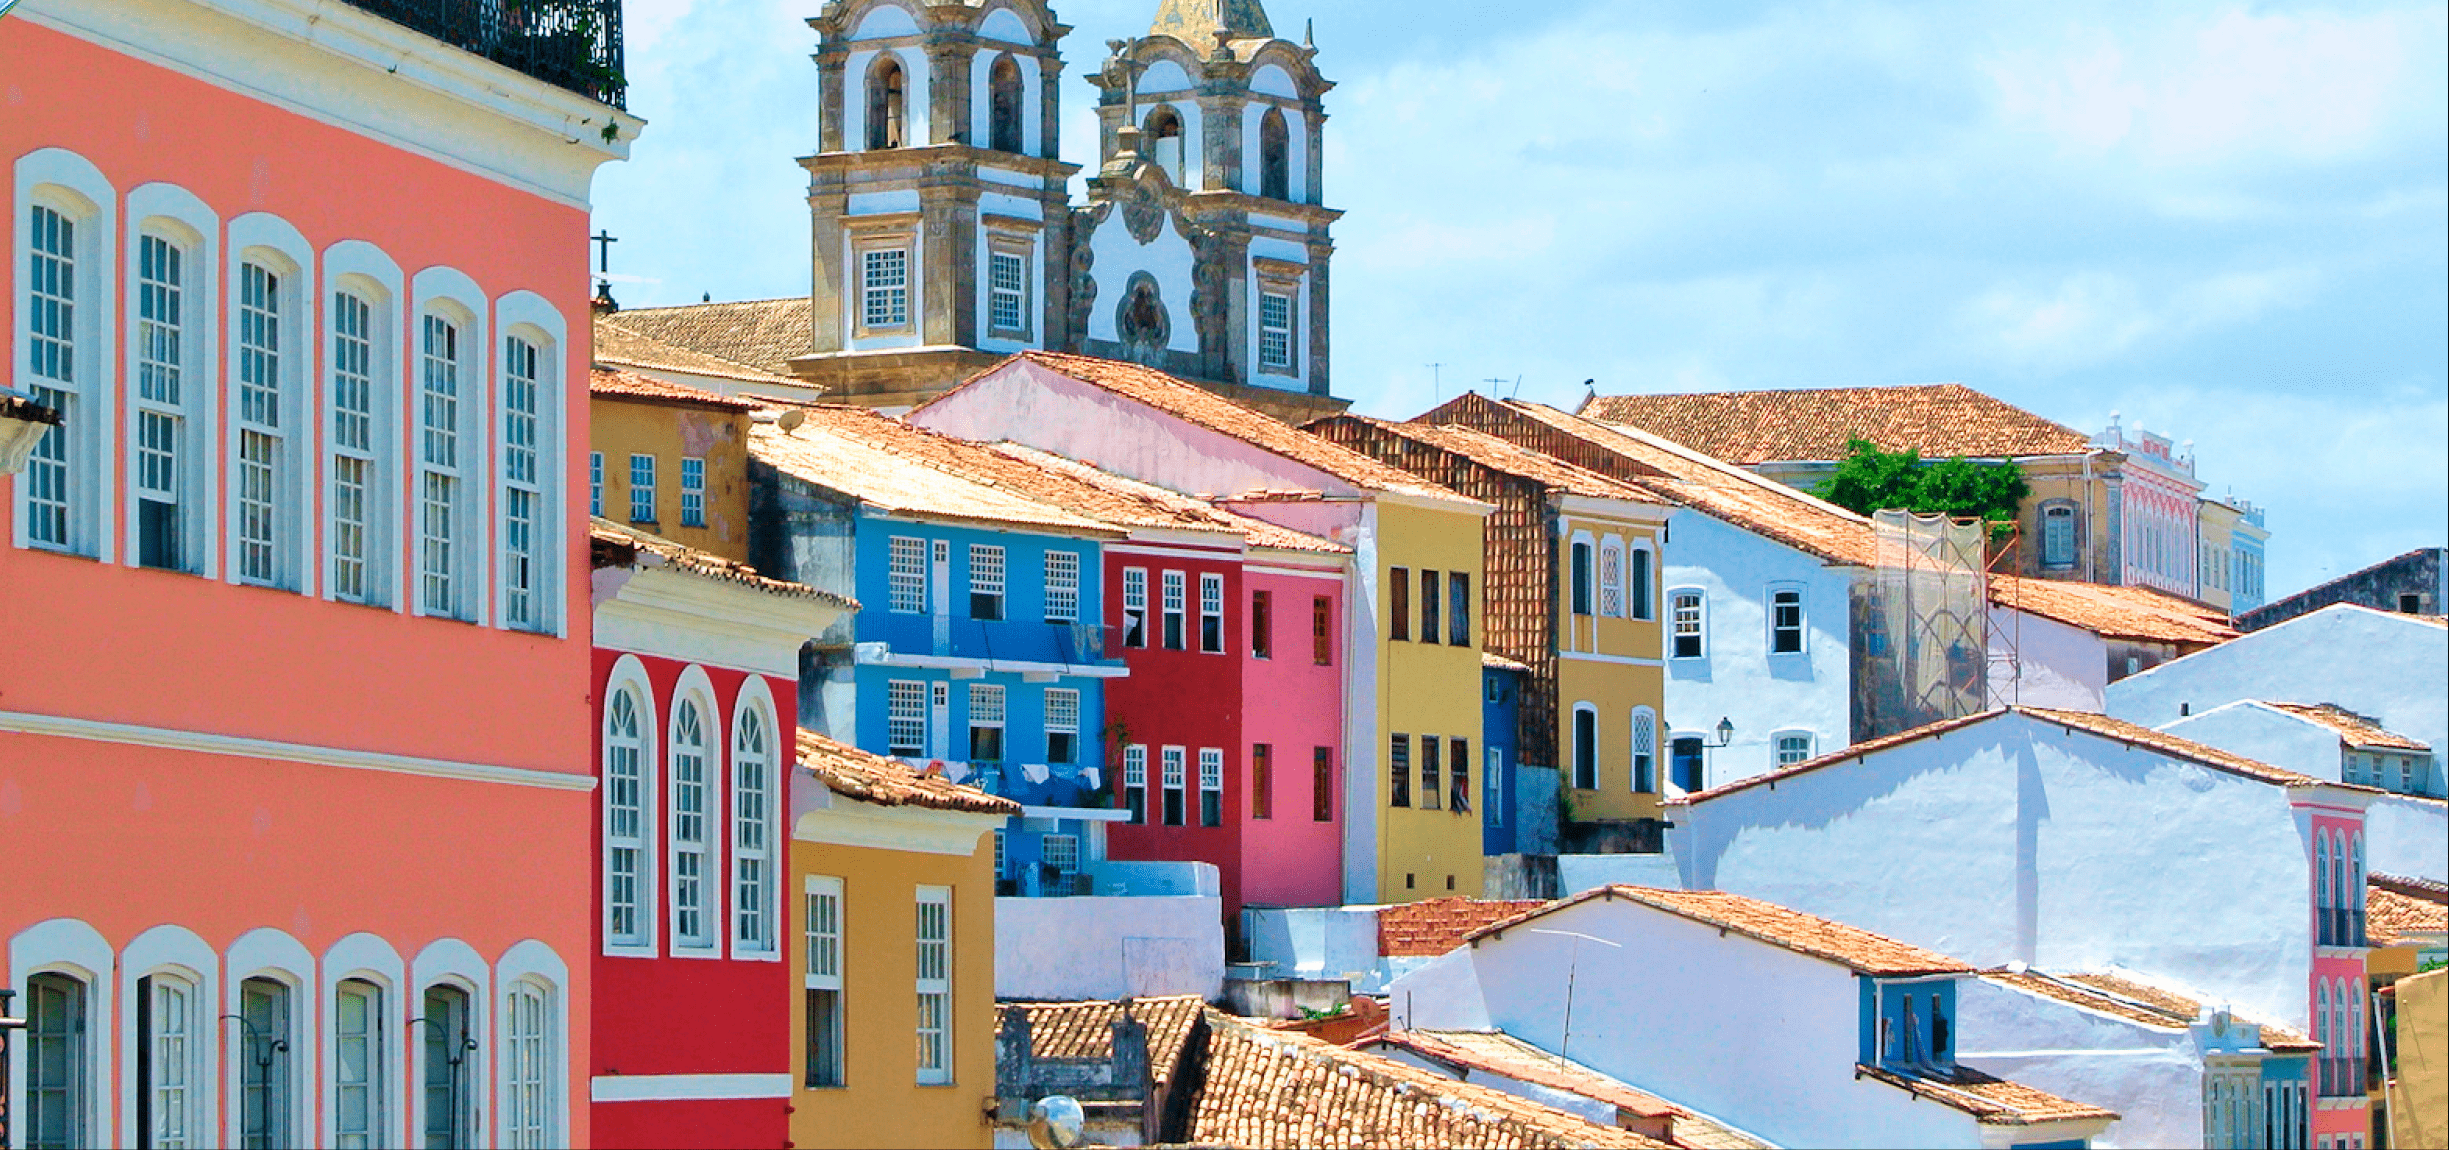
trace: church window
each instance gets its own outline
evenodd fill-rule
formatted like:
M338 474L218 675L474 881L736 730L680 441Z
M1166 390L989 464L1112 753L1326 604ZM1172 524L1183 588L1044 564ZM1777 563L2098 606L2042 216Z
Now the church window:
M1177 185L1183 181L1184 146L1184 132L1181 117L1168 106L1159 106L1148 118L1145 133L1150 150L1149 156Z
M1024 93L1021 69L1009 53L999 57L992 66L989 77L990 101L990 149L1001 152L1018 153L1023 152L1022 111Z
M1293 367L1293 297L1289 294L1263 293L1260 302L1260 366L1265 369L1289 372Z
M1280 110L1270 109L1261 119L1259 129L1260 174L1259 193L1262 197L1280 200L1289 200L1289 133L1285 117Z
M1023 251L997 248L989 253L989 325L994 331L1024 335L1028 333L1027 311L1029 281L1026 256Z
M868 150L884 150L904 147L907 109L906 75L899 61L888 53L878 57L868 73L867 112Z
M908 326L908 251L902 247L866 250L862 254L862 310L863 326L870 329L890 329Z

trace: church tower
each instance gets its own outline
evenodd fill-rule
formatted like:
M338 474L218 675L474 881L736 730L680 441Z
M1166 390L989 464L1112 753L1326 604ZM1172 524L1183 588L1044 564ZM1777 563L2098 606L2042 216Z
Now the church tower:
M830 0L809 23L819 36L820 151L799 161L808 173L812 226L811 353L791 361L792 370L840 401L884 408L910 407L1013 351L1068 347L1072 240L1067 181L1076 168L1059 160L1059 42L1071 29L1057 22L1045 0Z
M1141 362L1213 386L1224 394L1297 422L1343 408L1328 392L1330 225L1341 213L1322 206L1323 94L1332 87L1313 66L1316 48L1277 37L1259 0L1163 0L1149 32L1138 40L1109 42L1112 54L1091 81L1098 88L1102 163L1089 183L1088 204L1075 211L1070 326L1082 353Z

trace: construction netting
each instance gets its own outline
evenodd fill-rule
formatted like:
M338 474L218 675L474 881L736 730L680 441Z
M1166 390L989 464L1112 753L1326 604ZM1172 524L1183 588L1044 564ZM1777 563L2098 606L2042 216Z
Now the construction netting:
M1988 616L1986 608L1985 527L1981 522L1883 509L1873 516L1877 563L1869 578L1857 584L1854 612L1856 685L1854 725L1856 740L1874 738L1985 709L1988 695Z

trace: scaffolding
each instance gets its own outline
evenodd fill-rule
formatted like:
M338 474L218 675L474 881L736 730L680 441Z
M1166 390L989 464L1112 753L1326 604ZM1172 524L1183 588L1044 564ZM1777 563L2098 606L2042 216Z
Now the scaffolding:
M1857 683L1854 723L1856 740L1880 737L1934 722L1976 713L1989 706L1991 656L1988 613L1986 525L1980 521L1884 510L1874 514L1875 566L1869 578L1858 584L1855 616Z

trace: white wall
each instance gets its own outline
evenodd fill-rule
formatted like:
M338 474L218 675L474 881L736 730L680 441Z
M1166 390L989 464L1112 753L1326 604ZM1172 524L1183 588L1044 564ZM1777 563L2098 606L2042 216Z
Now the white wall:
M1342 979L1358 982L1379 963L1377 906L1350 906L1319 908L1255 908L1244 911L1250 957L1255 962L1273 964L1268 976L1315 980Z
M2311 948L2308 855L2286 789L2062 728L2020 713L2008 713L1950 732L1684 808L1673 834L1691 886L1737 892L1835 919L1989 967L2019 960L2044 969L2081 971L2118 965L2192 988L2252 1015L2304 1028Z
M2449 630L2438 623L2349 605L2335 605L2163 664L2109 685L2108 698L2110 715L2155 728L2179 719L2182 704L2199 713L2239 699L2333 704L2379 719L2387 729L2441 749L2449 736Z
M1784 1146L1979 1146L1981 1134L1971 1116L1853 1074L1859 1050L1859 990L1851 970L1622 900L1595 900L1566 908L1482 941L1399 981L1389 990L1396 1021L1416 1027L1469 1028L1479 1019L1516 1037ZM1564 1031L1568 976L1573 994L1570 1043Z
M1993 605L1989 613L1991 659L1989 668L1991 706L2022 705L2095 713L2104 713L2108 671L2108 646L2096 633L2026 612Z
M996 997L1008 999L1083 1000L1194 993L1209 1001L1222 997L1224 945L1220 900L1214 897L997 898L996 903Z
M1674 588L1699 587L1706 594L1705 659L1667 659L1664 726L1659 753L1662 780L1670 774L1669 741L1673 735L1711 732L1723 716L1735 725L1730 745L1707 752L1707 784L1712 786L1765 773L1775 765L1771 733L1801 728L1815 733L1815 754L1837 750L1850 743L1849 597L1852 575L1821 560L1695 511L1679 508L1669 519L1660 612L1668 616ZM1772 584L1795 584L1804 589L1807 632L1804 656L1770 656L1768 598Z
M1958 983L1959 1058L2001 1077L2117 1112L2121 1116L2095 1147L2177 1147L2202 1145L2202 1059L2189 1029L2149 1026L1976 977Z
M2252 700L2240 700L2182 717L2159 727L2163 731L2281 768L2332 781L2342 780L2343 750L2338 734L2332 729Z
M2439 882L2449 882L2449 804L2437 799L2390 795L2374 800L2366 814L2367 871L2385 874L2424 878Z
M1675 855L1670 851L1654 854L1564 854L1558 856L1559 894L1565 897L1602 886L1617 884L1680 889L1683 885Z
M1117 313L1134 273L1145 271L1155 280L1168 315L1168 349L1194 353L1200 346L1191 308L1195 254L1168 212L1154 240L1143 246L1129 232L1122 209L1118 206L1092 234L1092 273L1097 291L1088 316L1088 338L1109 341L1119 340Z

